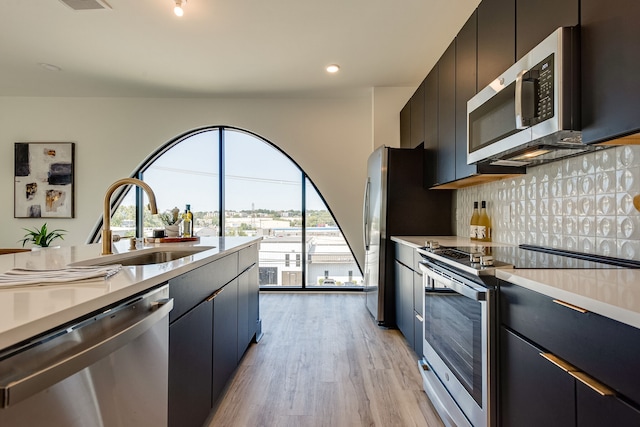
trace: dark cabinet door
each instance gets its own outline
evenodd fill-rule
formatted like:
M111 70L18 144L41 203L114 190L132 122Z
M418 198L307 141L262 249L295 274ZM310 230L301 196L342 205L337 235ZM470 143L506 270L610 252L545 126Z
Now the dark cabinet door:
M400 113L400 148L411 148L411 100L409 100L403 108Z
M513 333L504 327L501 327L500 342L499 381L500 385L499 394L500 426L537 427L543 426L548 427L556 426L561 427L575 426L575 380L565 372L541 356L541 350Z
M438 149L438 65L437 63L427 76L423 82L424 90L424 134L425 142L424 146L425 150L424 183L425 187L430 187L436 184Z
M212 321L213 315L211 302L202 302L182 317L170 325L169 340L169 378L168 425L173 427L201 427L210 413L212 403L211 394L212 366Z
M636 0L581 0L581 37L582 115L583 141L587 143L599 142L640 132L640 79L636 76L640 63L640 56L638 52L638 44L640 40L640 26L637 21L640 14L640 3Z
M477 30L477 12L474 12L462 28L456 37L455 78L455 148L456 154L455 175L456 179L465 178L477 173L477 165L467 165L467 101L476 94L477 64L476 34Z
M483 0L479 5L477 10L478 16L477 27L478 71L477 88L481 90L515 63L515 0Z
M248 315L249 313L249 334L248 338L250 342L254 335L257 341L260 337L255 335L259 334L258 326L260 317L259 312L259 269L256 257L256 263L252 266L250 270L246 272L249 290Z
M417 89L410 100L411 128L411 148L415 148L424 142L424 81Z
M414 348L413 346L415 352L418 357L422 357L423 353L423 325L424 325L422 316L415 312L413 322L414 320Z
M538 0L534 1L526 0L516 0L516 62L559 27L570 26L574 26L579 24L579 0Z
M238 280L234 279L229 283L217 294L213 300L213 370L211 404L213 405L220 395L226 384L237 366L238 330Z
M237 340L236 363L238 363L244 354L250 342L249 332L250 328L249 321L249 277L248 272L244 272L236 278L238 283L237 288Z
M456 63L455 61L456 45L454 40L447 49L438 62L438 147L437 170L436 182L441 183L445 183L455 180L456 173L455 168L456 159L455 124L455 83Z
M627 427L640 426L640 411L615 396L603 396L576 380L577 408L577 425L580 427L600 427L605 426Z
M402 333L412 349L414 346L414 323L413 294L413 270L395 260L395 276L396 298L396 323L398 328Z
M242 273L238 278L238 342L237 359L238 363L247 349L256 331L258 316L258 281L256 264L253 264L250 268Z

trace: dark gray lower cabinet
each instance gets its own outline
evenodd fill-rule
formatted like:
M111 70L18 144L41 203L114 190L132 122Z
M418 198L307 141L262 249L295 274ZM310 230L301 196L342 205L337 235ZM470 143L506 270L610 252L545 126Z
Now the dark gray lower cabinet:
M259 284L257 264L253 263L246 271L242 272L238 278L238 341L237 360L240 361L256 333L259 314Z
M236 278L228 284L217 294L213 300L213 364L212 397L211 406L215 403L233 373L238 362L237 350L238 346L238 280Z
M640 426L640 405L638 381L640 350L640 330L528 289L500 280L500 312L501 326L499 346L499 400L500 426L579 426Z
M502 326L501 330L500 377L500 388L501 404L500 425L525 427L554 426L563 427L575 425L574 399L574 379L539 355L542 351L513 333Z
M601 396L582 383L576 382L577 406L577 423L580 427L625 426L640 426L640 411L626 402L616 397L610 396Z
M576 379L558 366L541 356L545 351L503 327L501 327L501 338L500 371L501 376L500 387L501 405L500 426L536 427L540 426L559 427L577 426L581 427L626 426L640 426L640 411L626 401L615 395L602 395Z
M396 307L396 325L418 357L422 357L423 331L423 298L424 290L422 278L422 274L418 272L421 257L413 247L395 242L394 246L395 252L394 274Z
M258 245L253 245L184 274L169 281L170 293L178 309L170 319L169 334L169 387L168 418L170 427L200 427L207 419L255 334L259 323L259 287L257 269Z
M396 323L398 328L405 337L411 347L414 348L415 343L414 326L413 291L413 271L396 260L395 265L396 301Z
M169 377L169 385L168 420L169 426L201 426L208 416L211 410L211 379L213 351L212 345L213 307L213 302L203 302L169 326L169 358L170 362Z

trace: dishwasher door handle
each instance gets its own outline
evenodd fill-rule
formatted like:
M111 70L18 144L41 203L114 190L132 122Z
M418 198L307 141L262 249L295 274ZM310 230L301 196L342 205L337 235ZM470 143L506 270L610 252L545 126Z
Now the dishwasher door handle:
M0 385L0 408L8 407L28 398L50 387L81 370L88 367L132 341L147 331L162 319L167 316L173 307L173 299L164 299L151 304L147 313L144 317L136 319L131 324L125 325L119 330L96 343L90 344L71 355L64 356L24 373L18 378L12 378Z

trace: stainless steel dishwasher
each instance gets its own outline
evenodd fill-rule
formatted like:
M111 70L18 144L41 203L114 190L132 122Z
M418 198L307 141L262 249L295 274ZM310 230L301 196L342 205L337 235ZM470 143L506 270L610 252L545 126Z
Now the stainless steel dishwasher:
M0 353L0 426L7 427L94 427L167 426L168 376L168 314L173 306L173 300L168 298L168 286L164 285L47 334L33 341Z

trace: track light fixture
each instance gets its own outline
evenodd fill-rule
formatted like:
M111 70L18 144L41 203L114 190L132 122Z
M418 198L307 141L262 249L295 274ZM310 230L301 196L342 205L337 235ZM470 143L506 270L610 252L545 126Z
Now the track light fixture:
M183 16L184 12L183 7L187 2L187 0L175 0L174 14L179 17Z

